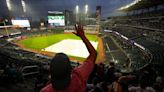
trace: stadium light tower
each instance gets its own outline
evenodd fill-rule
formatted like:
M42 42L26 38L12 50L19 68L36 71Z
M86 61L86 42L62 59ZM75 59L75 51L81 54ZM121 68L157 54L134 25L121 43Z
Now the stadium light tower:
M85 13L87 16L88 10L88 5L86 3L85 8Z
M23 9L24 14L26 11L26 5L24 0L21 0L21 2Z
M87 24L88 11L88 5L86 3L85 8L85 24Z
M9 11L11 11L11 7L12 9L11 5L11 1L10 0L6 0L6 4Z
M76 14L80 13L79 12L79 7L80 6L76 5Z
M76 22L79 22L79 7L80 6L76 5Z

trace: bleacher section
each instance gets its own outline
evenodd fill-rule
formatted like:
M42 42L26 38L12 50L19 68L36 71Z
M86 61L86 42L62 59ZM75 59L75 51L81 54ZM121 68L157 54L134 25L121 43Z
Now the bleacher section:
M133 41L139 44L145 48L146 48L146 51L150 52L151 56L152 54L152 59L150 59L151 65L153 65L155 67L160 66L160 69L164 63L164 54L163 56L164 50L163 51L164 45L164 15L163 15L164 10L159 10L161 11L156 11L140 14L126 16L114 17L111 18L112 22L110 22L109 28L129 38L129 41ZM138 57L139 53L133 55L136 55L136 61L137 59L139 60L136 62L132 62L135 63L131 66L136 67L140 67L144 65L145 64L149 64L149 62L141 60L143 59L138 59L141 58L143 58L139 56Z

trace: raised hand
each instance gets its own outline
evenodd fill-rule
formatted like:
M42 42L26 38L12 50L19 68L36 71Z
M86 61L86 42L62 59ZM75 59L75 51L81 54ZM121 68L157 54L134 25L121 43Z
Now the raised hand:
M75 24L75 28L76 32L73 32L74 34L80 37L85 36L84 33L83 26L80 24Z

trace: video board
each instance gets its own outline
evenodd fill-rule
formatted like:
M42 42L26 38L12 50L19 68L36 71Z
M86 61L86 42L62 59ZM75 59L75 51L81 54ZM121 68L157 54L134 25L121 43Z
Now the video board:
M65 16L63 15L58 15L54 16L56 15L52 16L53 15L49 16L48 17L48 23L52 26L65 26Z
M22 27L30 27L30 23L29 20L11 20L12 24L12 25Z

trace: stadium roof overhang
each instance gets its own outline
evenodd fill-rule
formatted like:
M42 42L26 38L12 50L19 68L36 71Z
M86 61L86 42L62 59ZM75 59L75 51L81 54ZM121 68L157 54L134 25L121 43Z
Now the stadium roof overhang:
M118 10L122 11L127 12L135 10L144 9L150 7L156 6L162 4L164 4L164 0L134 0L133 2L129 4L118 9Z

